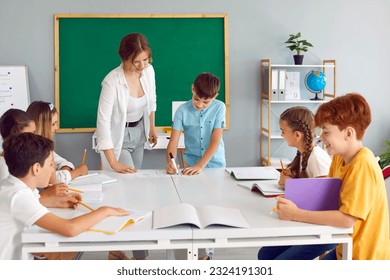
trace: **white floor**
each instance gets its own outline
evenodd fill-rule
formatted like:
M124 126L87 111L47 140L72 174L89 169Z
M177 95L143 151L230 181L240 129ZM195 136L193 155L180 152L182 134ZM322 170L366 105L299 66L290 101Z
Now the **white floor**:
M257 253L260 248L219 248L214 251L213 259L218 260L257 260ZM165 250L150 250L148 259L153 260L160 260L173 259L173 253ZM107 259L107 252L84 252L80 260L103 260ZM126 252L131 258L132 252Z

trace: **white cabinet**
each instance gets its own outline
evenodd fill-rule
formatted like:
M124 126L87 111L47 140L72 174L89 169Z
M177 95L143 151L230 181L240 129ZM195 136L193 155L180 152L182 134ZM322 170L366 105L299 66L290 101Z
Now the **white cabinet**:
M314 65L296 65L272 64L270 59L262 59L261 63L261 110L260 145L260 164L280 167L280 159L289 163L295 154L296 149L288 147L281 135L279 125L279 117L281 113L289 107L298 106L305 106L314 112L323 103L335 98L336 96L336 60L323 60L322 64ZM326 76L326 85L324 89L317 94L320 100L310 100L315 98L316 94L309 91L305 85L305 79L307 74L313 71L318 71L323 72Z

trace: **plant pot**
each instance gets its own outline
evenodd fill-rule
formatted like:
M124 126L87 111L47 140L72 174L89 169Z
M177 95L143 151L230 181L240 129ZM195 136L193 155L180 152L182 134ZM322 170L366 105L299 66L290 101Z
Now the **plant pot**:
M295 66L296 65L302 65L303 61L304 55L293 55L294 59Z

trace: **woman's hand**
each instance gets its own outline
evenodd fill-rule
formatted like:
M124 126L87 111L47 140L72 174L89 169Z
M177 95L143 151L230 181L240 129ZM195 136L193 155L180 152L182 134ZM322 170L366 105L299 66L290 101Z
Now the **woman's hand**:
M117 161L111 164L110 165L112 169L120 173L125 173L123 174L130 173L135 173L136 171L136 169L135 168L121 163Z
M155 130L154 129L150 129L149 134L148 142L149 140L149 143L153 146L151 147L155 147L157 143L158 137L158 136Z

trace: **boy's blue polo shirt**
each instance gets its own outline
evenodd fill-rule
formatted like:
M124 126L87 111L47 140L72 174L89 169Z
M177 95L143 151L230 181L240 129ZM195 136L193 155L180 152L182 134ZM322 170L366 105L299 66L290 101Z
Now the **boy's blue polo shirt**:
M184 130L185 151L184 156L187 165L194 166L204 154L210 143L212 133L214 128L225 128L225 118L226 108L224 103L218 100L213 100L209 106L203 110L195 110L191 99L180 106L176 111L172 127L176 130ZM206 168L212 168L223 167L226 165L225 156L224 143L222 138L218 149L212 158L206 166Z

